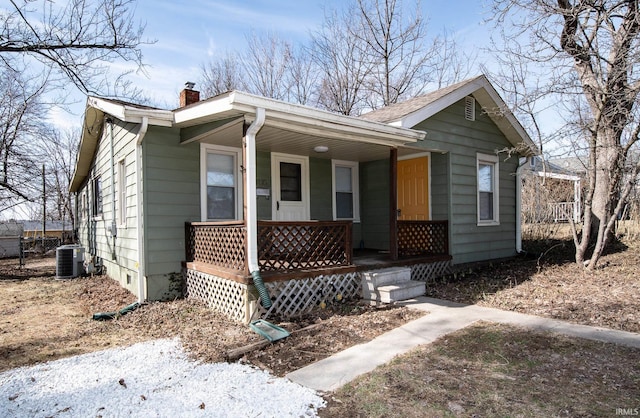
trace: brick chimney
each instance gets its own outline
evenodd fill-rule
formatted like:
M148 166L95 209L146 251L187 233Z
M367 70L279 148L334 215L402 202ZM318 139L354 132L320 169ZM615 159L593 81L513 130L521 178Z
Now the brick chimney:
M185 87L180 93L180 107L184 107L197 102L200 101L200 92L192 89L196 84L192 82L186 82Z

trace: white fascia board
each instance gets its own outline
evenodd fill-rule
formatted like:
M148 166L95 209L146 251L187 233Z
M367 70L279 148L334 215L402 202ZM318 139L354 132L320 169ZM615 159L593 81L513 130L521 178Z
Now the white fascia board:
M426 106L396 121L390 122L394 124L400 124L401 127L409 128L416 125L457 102L463 98L470 95L483 86L480 84L481 78L477 80L474 80L463 86L449 93Z
M272 122L279 122L284 129L289 124L297 125L301 129L307 129L317 135L326 135L348 137L370 143L374 142L389 146L396 146L419 141L425 138L426 132L399 127L377 122L368 121L358 118L338 114L297 104L292 104L239 92L235 92L233 99L233 108L248 114L254 114L256 108L266 108L266 124L273 126Z
M203 101L185 108L178 109L174 111L174 121L176 125L185 124L193 121L202 120L206 121L210 120L214 120L213 116L219 114L235 110L232 104L234 91L220 96Z
M418 140L424 137L423 132L378 122L370 121L356 117L343 115L307 106L297 104L293 104L240 92L236 92L234 102L239 105L243 104L252 107L262 107L274 114L282 114L283 118L322 122L326 122L332 125L339 125L347 127L349 129L362 129L368 131L374 130L380 132L396 135L412 137Z
M165 127L169 127L173 126L173 121L174 117L173 112L161 110L150 110L125 107L125 117L124 121L135 123L142 123L142 121L146 116L149 125L153 125Z
M173 111L154 109L143 109L113 102L109 100L90 96L87 100L87 107L92 107L97 109L116 118L125 122L137 123L141 123L144 117L148 117L148 123L152 125L171 127L173 123Z
M302 133L308 133L312 135L330 137L338 139L346 139L368 143L376 143L381 145L394 146L398 146L416 142L423 139L426 134L423 132L396 128L389 130L387 125L368 127L354 126L337 122L333 122L286 113L274 111L267 111L266 125L279 124L282 129L296 130Z
M100 110L104 113L111 115L121 120L124 120L125 114L124 106L107 100L95 97L87 97L87 108L91 107Z
M572 181L579 181L582 179L578 176L577 176L548 172L539 171L537 172L533 172L537 175L541 177L544 177L558 179Z
M219 119L215 115L230 117L234 115L246 115L247 123L253 119L257 108L264 108L266 112L266 125L320 135L353 139L357 138L363 142L383 144L389 146L395 146L416 142L425 138L425 133L423 132L342 115L301 105L288 103L277 100L254 95L238 91L231 92L175 112L174 120L177 125L186 125L198 120L202 121Z

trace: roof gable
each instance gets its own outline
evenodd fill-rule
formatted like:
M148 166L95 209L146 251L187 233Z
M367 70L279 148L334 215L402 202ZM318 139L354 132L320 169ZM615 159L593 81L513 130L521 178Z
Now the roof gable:
M539 154L539 151L525 130L508 108L495 89L484 75L481 75L426 94L361 115L362 119L386 123L390 125L406 128L412 128L421 122L452 105L467 96L473 96L490 118L514 147L523 144L530 150L529 155Z

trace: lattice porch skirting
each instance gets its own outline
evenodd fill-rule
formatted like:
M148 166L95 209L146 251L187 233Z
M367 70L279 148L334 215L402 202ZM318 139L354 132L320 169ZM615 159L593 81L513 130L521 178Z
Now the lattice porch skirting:
M438 277L442 276L450 272L451 264L451 260L445 260L441 261L430 262L423 264L419 264L411 265L411 276L412 280L420 281L424 281L428 284L434 281Z
M255 298L249 290L248 285L189 269L185 269L184 273L186 285L186 297L204 302L207 306L224 314L233 320L244 322L249 322L250 318L251 306L256 305Z
M317 308L322 302L329 304L344 298L361 297L361 285L358 272L318 276L294 280L266 283L269 293L274 300L272 306L262 316L266 318L272 316L290 317L297 316Z
M361 286L360 273L355 272L327 275L291 280L268 282L266 286L274 303L267 311L259 303L259 297L253 285L248 285L185 268L186 297L202 301L211 308L221 312L231 319L247 323L259 317L266 318L277 316L286 318L301 315L318 307L324 301L327 305L343 298L361 297ZM429 283L437 277L447 274L450 268L450 260L410 265L412 279Z
M266 286L273 301L273 305L266 311L258 302L259 298L253 285L248 285L189 269L185 269L186 297L204 302L211 308L221 312L232 319L246 323L259 317L266 318L275 316L292 317L306 313L319 306L322 301L328 304L342 298L359 297L361 293L359 275L354 272L343 274L325 275L314 277L283 281L266 283Z

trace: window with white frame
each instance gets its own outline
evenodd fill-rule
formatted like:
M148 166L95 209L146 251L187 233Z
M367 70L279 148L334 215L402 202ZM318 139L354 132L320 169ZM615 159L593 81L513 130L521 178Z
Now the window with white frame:
M86 202L86 193L82 192L78 198L77 200L76 217L79 223L85 218Z
M93 217L101 217L103 212L102 186L102 184L100 176L95 176L92 182L92 213Z
M478 225L495 225L499 224L499 184L498 180L499 170L498 157L494 155L477 154L477 201Z
M119 225L124 226L126 225L127 213L127 205L126 198L127 186L126 182L127 178L127 170L126 161L123 159L118 162L118 171L117 176L118 188L118 217Z
M226 147L216 147L202 143L201 150L201 182L202 220L228 220L239 219L241 212L241 188L238 180L239 166L239 156L240 150Z
M355 221L359 221L359 215L358 162L332 160L333 182L332 188L333 192L333 213L334 219L346 219Z

